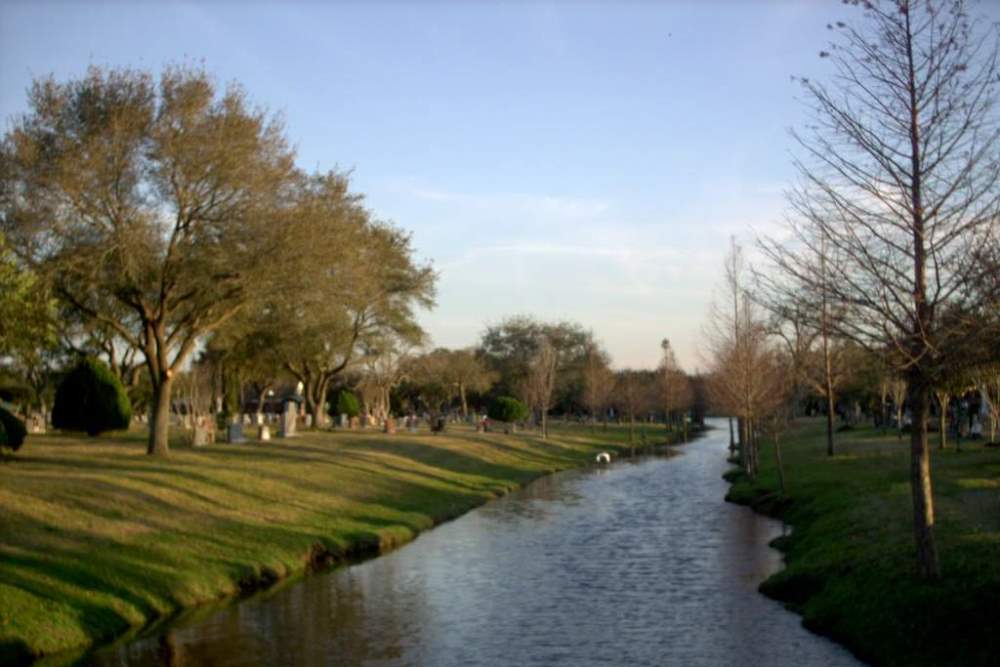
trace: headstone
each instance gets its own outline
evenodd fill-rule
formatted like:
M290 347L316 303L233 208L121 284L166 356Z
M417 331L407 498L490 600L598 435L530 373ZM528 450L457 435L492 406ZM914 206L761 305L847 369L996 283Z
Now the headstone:
M391 417L387 417L384 423L384 433L389 434L395 434L396 428L395 421Z
M46 429L45 426L45 420L43 415L38 413L34 413L29 416L27 427L27 431L31 434L44 434Z
M415 433L418 431L419 419L414 415L409 416L409 423L408 428L411 433Z
M264 414L262 413L256 413L255 418L255 422L257 426L260 426L264 424Z
M244 426L248 426L252 425L252 420L250 415L245 413L244 415L243 413L243 424Z
M304 428L312 428L313 424L313 414L306 414L303 419L304 423L303 424Z
M341 413L339 416L339 426L342 428L348 428L349 424L348 415L345 413Z
M214 443L215 439L215 428L210 417L206 416L202 416L194 420L194 428L192 444L196 447L206 446Z
M259 441L269 441L271 438L270 429L268 425L261 425L259 428Z
M297 404L293 401L289 401L286 405L281 420L280 437L291 437L295 435L298 416Z
M227 436L227 441L231 444L238 444L246 442L246 438L244 437L243 424L237 421L228 425Z

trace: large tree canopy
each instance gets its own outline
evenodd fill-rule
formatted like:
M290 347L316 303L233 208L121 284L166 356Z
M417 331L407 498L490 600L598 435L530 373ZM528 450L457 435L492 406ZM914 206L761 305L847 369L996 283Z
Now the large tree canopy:
M149 441L150 453L166 453L171 380L203 337L242 309L253 289L272 289L283 237L277 213L294 167L280 124L248 103L245 93L235 85L220 93L211 78L200 70L166 68L157 85L147 72L91 68L84 78L63 83L48 79L37 81L30 92L28 112L15 120L2 145L5 179L3 225L25 262L49 280L60 297L91 320L104 324L143 353L155 397Z

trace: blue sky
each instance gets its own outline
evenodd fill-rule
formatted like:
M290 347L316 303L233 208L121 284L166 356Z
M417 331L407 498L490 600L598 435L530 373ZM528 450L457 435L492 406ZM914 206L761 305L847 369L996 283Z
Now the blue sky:
M516 313L577 321L594 331L611 353L616 366L653 366L663 337L669 337L689 370L698 366L697 345L730 234L744 240L779 223L784 208L782 193L793 177L788 130L806 119L790 75L823 76L827 65L817 55L830 37L826 23L856 15L836 0L658 2L574 2L303 3L41 2L0 3L0 118L23 112L31 78L52 73L58 80L82 75L90 64L160 70L165 63L201 63L221 81L239 80L255 101L283 115L303 169L351 168L354 186L378 215L412 231L417 252L439 270L438 307L420 317L437 345L456 347L475 343L486 324Z

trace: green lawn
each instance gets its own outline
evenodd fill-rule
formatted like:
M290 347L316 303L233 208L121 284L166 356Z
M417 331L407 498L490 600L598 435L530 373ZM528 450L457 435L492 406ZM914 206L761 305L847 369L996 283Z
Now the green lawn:
M1000 450L964 441L962 451L937 449L936 434L932 434L932 470L938 544L944 579L935 583L922 583L916 576L909 477L909 442L866 427L838 434L836 457L825 456L824 425L820 420L804 420L782 439L788 493L781 497L771 443L762 443L762 472L753 484L739 472L726 475L734 484L728 498L782 517L794 528L791 538L780 540L779 547L786 551L787 568L764 583L760 590L802 612L807 627L830 635L876 665L1000 665Z
M303 433L292 439L192 449L179 447L166 459L147 457L141 432L91 439L61 435L30 436L16 457L0 465L0 664L103 641L182 608L251 590L307 568L308 563L376 552L408 541L418 533L546 473L590 462L598 450L623 448L628 430L622 427L594 431L582 426L556 426L547 442L533 433L480 434L460 425L441 435L373 432Z

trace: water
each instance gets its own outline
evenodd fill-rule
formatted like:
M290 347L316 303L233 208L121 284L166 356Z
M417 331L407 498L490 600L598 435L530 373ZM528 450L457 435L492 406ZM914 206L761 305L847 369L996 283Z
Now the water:
M199 621L98 653L89 660L100 665L417 665L421 666L524 665L754 665L840 666L861 664L844 649L801 628L800 618L756 592L757 584L781 566L780 555L765 545L782 531L782 524L724 502L723 470L728 431L720 428L683 448L681 456L648 458L550 476L425 534L403 549L361 564L310 577L272 595L243 601Z

